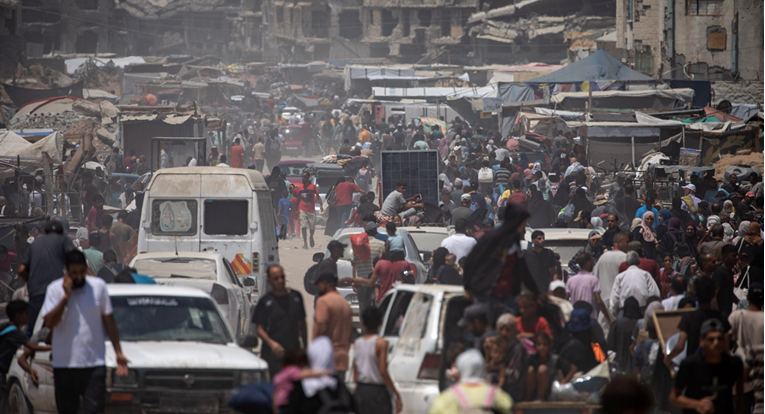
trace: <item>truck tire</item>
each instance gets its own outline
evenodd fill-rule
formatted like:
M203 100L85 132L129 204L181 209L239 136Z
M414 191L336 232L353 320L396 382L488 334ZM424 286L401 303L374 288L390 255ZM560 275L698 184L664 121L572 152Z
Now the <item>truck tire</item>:
M11 387L9 393L9 398L10 414L31 414L32 410L31 406L28 400L24 394L22 389L18 382L14 382Z

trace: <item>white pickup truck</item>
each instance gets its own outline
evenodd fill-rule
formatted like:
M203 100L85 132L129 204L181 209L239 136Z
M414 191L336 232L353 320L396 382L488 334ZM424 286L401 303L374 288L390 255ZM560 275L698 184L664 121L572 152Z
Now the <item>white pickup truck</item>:
M257 346L257 337L245 337L240 344L235 343L230 327L209 295L199 289L166 286L117 284L108 286L115 318L119 328L123 353L130 360L128 376L122 377L114 375L116 364L114 352L110 342L106 343L106 412L135 413L158 413L162 412L214 414L231 411L226 404L233 390L244 384L269 381L267 363L247 350ZM10 393L9 402L13 414L56 413L52 363L50 352L38 352L30 364L38 372L39 388L33 385L29 376L14 359L7 377ZM36 321L35 332L42 327L42 317Z

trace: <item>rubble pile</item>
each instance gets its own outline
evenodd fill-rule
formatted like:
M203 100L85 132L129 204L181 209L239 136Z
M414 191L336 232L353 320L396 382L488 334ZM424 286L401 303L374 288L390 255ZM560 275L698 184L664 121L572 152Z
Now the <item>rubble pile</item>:
M83 115L75 111L65 111L58 114L39 114L35 113L11 123L10 128L13 129L53 129L65 133L69 133L69 130L78 125L83 118Z
M724 181L724 174L727 168L739 165L745 165L759 169L761 171L765 170L764 165L762 152L754 153L750 150L740 150L734 155L729 154L721 155L720 159L712 165L715 169L715 178L718 180Z

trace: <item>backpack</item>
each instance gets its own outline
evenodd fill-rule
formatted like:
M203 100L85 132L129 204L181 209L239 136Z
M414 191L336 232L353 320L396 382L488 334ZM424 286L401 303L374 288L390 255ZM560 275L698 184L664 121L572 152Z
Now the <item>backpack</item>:
M492 168L484 167L479 170L478 175L478 181L481 183L491 183L493 180Z
M270 138L269 147L271 150L275 151L279 151L280 149L280 143L278 139L274 138Z
M458 384L450 389L452 390L460 404L460 414L480 414L491 413L493 412L492 407L494 401L497 388L496 386L491 386L487 394L482 407L471 407L469 401Z
M315 280L318 275L317 274L319 263L316 263L307 270L304 276L304 289L307 293L315 296L319 293L315 283Z

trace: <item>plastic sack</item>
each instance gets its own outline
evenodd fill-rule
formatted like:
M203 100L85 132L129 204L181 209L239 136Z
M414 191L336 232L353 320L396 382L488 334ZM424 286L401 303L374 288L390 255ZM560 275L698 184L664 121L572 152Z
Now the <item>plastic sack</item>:
M571 383L563 384L556 380L551 384L550 399L552 401L564 401L571 402L584 401L585 397L576 390Z
M360 260L365 262L369 261L370 254L370 250L369 239L367 233L360 233L358 234L351 234L349 237L351 242L351 246L354 253Z
M273 384L269 382L267 383L250 384L238 388L229 399L229 406L234 409L242 413L247 414L270 413L273 409L272 404Z

